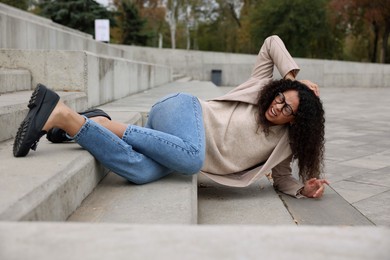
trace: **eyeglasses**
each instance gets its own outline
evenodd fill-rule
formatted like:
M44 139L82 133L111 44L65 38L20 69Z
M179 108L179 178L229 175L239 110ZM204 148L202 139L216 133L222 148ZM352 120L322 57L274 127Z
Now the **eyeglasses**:
M292 107L290 105L285 102L285 97L283 93L279 92L275 97L275 99L274 99L277 104L283 104L284 102L284 105L281 110L283 115L286 116L292 116L290 115L296 116L296 115L293 111Z

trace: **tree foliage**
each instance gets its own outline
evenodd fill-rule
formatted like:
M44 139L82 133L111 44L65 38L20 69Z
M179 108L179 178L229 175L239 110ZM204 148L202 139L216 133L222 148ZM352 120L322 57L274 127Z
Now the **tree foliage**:
M118 24L120 28L121 34L121 43L126 44L142 45L146 45L147 41L150 36L143 30L146 23L146 20L141 17L138 8L136 4L129 0L124 0L117 3L118 13Z
M279 35L283 40L293 56L319 58L333 58L337 49L337 40L330 27L327 19L326 6L326 0L318 0L314 1L298 0L293 1L287 0L268 0L259 5L256 10L251 16L252 26L251 30L254 41L260 44L267 36L275 34Z
M149 33L147 44L148 46L159 47L163 47L163 43L164 35L168 29L165 21L165 9L159 4L159 0L150 0L146 2L146 5L144 0L137 0L137 5L140 11L141 17L148 21L143 29Z
M344 30L349 39L354 39L352 49L358 45L365 44L365 47L369 50L367 54L363 53L366 57L351 55L361 59L367 58L373 62L379 61L382 62L389 62L390 57L388 57L388 42L390 31L390 5L389 0L332 0L329 5L333 11L333 18L338 27Z
M5 4L11 6L24 10L27 10L28 8L29 0L0 0L0 2Z
M110 19L110 26L115 26L116 23L113 17L113 13L108 10L97 2L93 0L41 0L38 6L40 7L41 15L42 15L51 19L55 22L81 31L89 34L94 35L94 23L95 19Z
M243 53L257 53L258 49L265 38L270 35L277 34L283 39L293 56L300 57L357 60L357 61L390 62L388 40L390 32L390 7L389 0L317 0L311 1L301 0L144 0L114 0L117 12L116 20L119 27L111 29L116 43L144 45L156 47L162 47ZM115 25L112 13L92 0L34 0L41 2L40 6L43 13L54 21L85 32L93 34L94 25L93 20L97 18L107 18L111 20L111 25ZM12 1L18 3L22 1Z
M213 10L213 18L204 21L199 23L197 38L199 49L202 50L222 51L229 52L237 52L242 51L239 44L239 34L242 30L241 11L244 4L243 0L217 0Z

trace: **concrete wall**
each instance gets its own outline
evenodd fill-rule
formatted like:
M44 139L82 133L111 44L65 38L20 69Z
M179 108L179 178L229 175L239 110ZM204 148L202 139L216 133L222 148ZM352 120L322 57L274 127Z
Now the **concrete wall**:
M126 51L125 52L125 57L129 59L136 60L142 59L145 61L153 63L162 64L172 67L175 73L181 74L192 77L193 79L211 81L211 70L222 70L222 85L229 86L234 86L239 84L246 80L250 75L256 56L254 55L237 54L214 52L191 51L183 50L162 49L145 47L132 46L116 45Z
M89 51L95 53L118 57L123 57L123 50L118 49L108 44L93 40L92 36L81 32L55 23L50 20L13 8L3 4L0 4L0 48L13 49L28 49L51 50L72 50Z
M142 59L149 62L162 64L173 67L174 71L194 78L200 80L211 80L211 70L222 70L222 85L229 86L236 86L248 79L255 61L257 55L234 54L211 52L207 52L180 50L161 49L142 47L117 45L121 49L126 50L125 57L136 60ZM301 69L298 79L309 79L324 87L390 87L390 65L366 63L325 60L295 58ZM276 73L276 78L280 77L279 73Z
M87 34L85 33L68 27L55 23L51 20L22 10L2 3L0 3L0 11L9 15L16 17L20 17L21 19L25 19L30 21L42 24L45 24L49 26L55 27L64 31L66 31L85 37L92 39L92 35Z
M295 59L301 68L299 78L303 79L304 78L311 79L316 82L321 86L328 87L390 87L390 64L361 63L359 62L351 62L327 60L303 59Z

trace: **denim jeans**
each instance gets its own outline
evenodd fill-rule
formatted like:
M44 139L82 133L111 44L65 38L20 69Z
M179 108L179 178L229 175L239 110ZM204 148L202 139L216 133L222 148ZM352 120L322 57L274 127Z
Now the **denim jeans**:
M143 127L128 125L121 139L105 128L91 120L87 118L85 123L74 137L75 141L90 153L107 168L137 185L154 181L173 172L189 175L195 174L202 168L205 156L205 138L201 106L197 98L188 94L178 93L166 97L156 103L150 111L147 124Z

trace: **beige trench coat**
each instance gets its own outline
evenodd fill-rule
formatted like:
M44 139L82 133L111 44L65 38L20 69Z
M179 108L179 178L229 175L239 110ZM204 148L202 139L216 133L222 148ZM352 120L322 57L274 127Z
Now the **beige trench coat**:
M270 36L265 41L257 57L256 63L251 74L251 78L228 93L221 97L213 99L223 101L238 101L253 104L257 104L258 94L262 87L272 81L273 78L274 64L283 77L291 71L296 75L299 70L298 66L290 55L281 39L277 36ZM268 159L263 165L250 170L227 175L219 175L202 172L201 173L216 182L224 185L236 187L245 187L267 174L272 172L272 175L275 187L282 192L293 196L297 196L297 191L303 187L303 184L292 176L291 171L292 152L289 144L288 131L287 130L277 144L274 150Z

